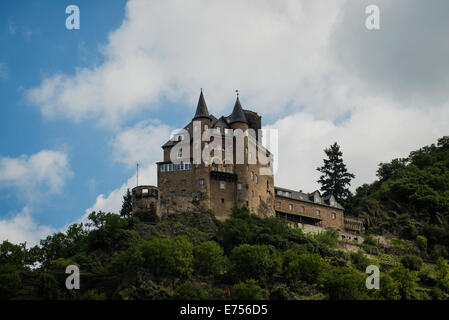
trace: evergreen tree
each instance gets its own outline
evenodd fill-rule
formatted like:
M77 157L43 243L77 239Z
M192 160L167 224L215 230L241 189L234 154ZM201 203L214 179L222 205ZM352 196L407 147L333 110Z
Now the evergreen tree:
M348 172L342 158L342 152L340 151L340 147L336 142L329 147L323 150L329 159L323 159L324 163L323 167L319 167L316 169L322 173L318 181L321 185L321 190L324 196L328 196L332 193L338 202L343 205L351 194L349 189L350 181L356 176L353 174Z
M120 211L120 215L123 217L128 217L131 215L132 209L132 197L129 189L127 189L127 193L123 197L122 207Z

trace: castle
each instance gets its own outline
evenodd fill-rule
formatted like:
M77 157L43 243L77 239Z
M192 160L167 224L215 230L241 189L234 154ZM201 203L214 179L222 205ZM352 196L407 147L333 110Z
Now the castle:
M306 225L359 233L363 232L363 225L359 220L344 217L343 208L332 195L324 197L317 191L306 193L274 186L273 163L273 154L259 142L262 138L261 117L256 112L243 109L238 94L231 115L217 118L210 114L202 91L201 91L195 114L191 121L162 146L164 160L157 163L157 187L144 185L135 187L132 192L133 213L142 218L151 220L158 219L164 215L195 211L204 212L211 209L218 220L224 220L230 216L232 208L245 206L254 214L264 217L276 216L286 219L292 225L300 227Z

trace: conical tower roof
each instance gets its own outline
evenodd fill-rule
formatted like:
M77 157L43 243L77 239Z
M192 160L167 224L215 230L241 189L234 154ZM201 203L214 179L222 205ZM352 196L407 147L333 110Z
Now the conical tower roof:
M239 100L239 99L238 95L237 97L233 111L231 115L230 122L230 124L237 122L242 122L247 124L248 123L246 118Z
M208 110L204 97L202 90L201 91L197 107L195 115L193 119L194 120L200 118L207 118L211 119Z

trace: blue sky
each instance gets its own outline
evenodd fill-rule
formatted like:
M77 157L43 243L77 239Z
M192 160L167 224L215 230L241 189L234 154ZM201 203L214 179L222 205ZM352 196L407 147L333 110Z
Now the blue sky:
M364 28L366 1L298 1L279 3L268 1L185 2L132 0L22 1L0 1L0 238L35 243L44 236L82 218L90 210L118 211L124 190L135 185L135 164L138 160L142 167L141 182L156 184L154 163L163 155L160 146L169 136L171 130L184 126L193 116L200 88L204 88L209 111L217 116L231 112L237 88L244 107L260 112L265 127L279 130L279 168L274 181L280 186L311 191L318 188L316 167L321 164L324 148L337 140L342 147L349 169L357 175L352 187L374 180L377 163L406 155L409 151L433 142L447 132L449 113L447 94L449 83L447 57L448 21L438 13L448 11L448 1L436 1L430 6L424 6L418 1L378 1L381 14L381 30L372 32ZM65 8L74 3L80 8L81 30L67 30Z

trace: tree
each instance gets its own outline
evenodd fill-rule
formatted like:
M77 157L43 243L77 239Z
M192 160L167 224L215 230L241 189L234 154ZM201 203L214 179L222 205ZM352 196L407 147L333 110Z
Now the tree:
M399 265L392 270L391 274L392 278L398 282L399 286L399 291L402 299L408 300L412 299L415 294L416 284L418 280L418 272L410 270L401 265Z
M13 298L17 293L21 285L21 279L14 265L0 265L0 300L4 300Z
M250 279L244 282L241 282L233 287L231 294L233 300L261 300L263 299L261 287L258 285L257 281L253 279Z
M321 276L326 269L327 268L327 264L321 256L317 254L308 253L299 255L295 253L290 252L285 255L290 255L284 257L285 261L285 267L284 272L287 279L293 282L300 280L303 280L309 283L313 284L318 282Z
M336 142L329 147L323 150L329 159L323 159L324 163L323 167L318 167L317 170L322 173L318 182L321 186L321 190L324 196L328 196L332 194L340 204L344 204L351 193L348 187L349 187L351 180L356 176L353 174L348 172L342 158L342 152L340 151L340 147Z
M193 246L185 236L179 236L175 238L154 238L147 242L143 242L140 247L144 261L144 266L150 270L158 278L165 276L171 276L189 278L193 271Z
M251 278L255 278L259 280L266 280L266 279L279 271L281 263L280 259L274 254L270 254L270 251L266 245L255 245L243 244L232 249L231 256L232 268L235 275L244 280Z
M207 241L200 244L194 248L194 265L196 270L202 275L207 276L213 277L220 274L225 270L226 266L226 261L223 250L216 242L212 241Z
M362 300L368 298L367 291L365 284L365 276L358 273L355 270L347 268L339 267L333 270L326 275L326 281L323 282L325 287L329 294L329 298L332 300Z
M208 298L208 293L199 285L195 283L189 282L185 282L176 288L178 298L181 300L207 300Z
M132 197L129 189L127 189L127 193L123 197L122 207L120 211L120 215L123 217L128 217L131 215L132 209Z

